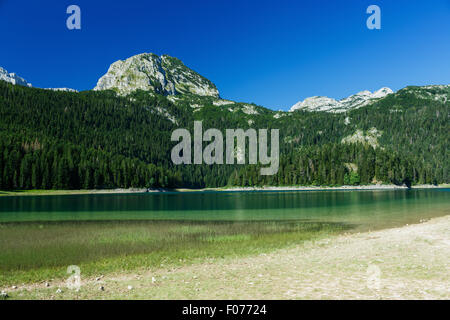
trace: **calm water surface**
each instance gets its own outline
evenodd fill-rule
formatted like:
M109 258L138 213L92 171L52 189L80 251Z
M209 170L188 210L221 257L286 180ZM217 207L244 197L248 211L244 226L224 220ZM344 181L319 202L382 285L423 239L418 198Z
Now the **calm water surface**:
M171 220L211 220L234 221L263 220L291 220L324 221L350 223L358 230L376 229L419 222L420 220L450 214L450 189L413 189L415 190L327 191L260 192L209 192L187 193L156 193L87 195L35 196L12 196L0 197L0 222L45 221L90 220L144 220L148 219Z

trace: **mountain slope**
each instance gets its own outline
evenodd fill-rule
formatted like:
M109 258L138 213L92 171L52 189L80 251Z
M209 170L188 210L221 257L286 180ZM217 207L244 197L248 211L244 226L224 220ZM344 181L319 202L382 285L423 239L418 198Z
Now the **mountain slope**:
M384 90L371 94L362 93L342 100L346 112L311 112L307 107L291 112L276 112L257 105L220 99L212 88L211 95L195 94L193 87L202 88L191 79L192 86L180 86L181 79L188 79L186 68L173 59L176 66L170 65L166 58L151 55L146 57L160 63L163 70L161 82L141 89L133 83L120 94L119 87L78 93L30 88L0 81L0 189L59 188L67 189L129 187L206 187L262 185L328 185L384 183L408 184L449 182L449 128L450 86L407 87L395 93ZM175 166L171 161L171 149L176 143L170 141L170 134L177 128L186 128L192 132L194 119L203 121L203 128L217 128L223 132L229 128L269 128L280 129L280 169L275 176L260 176L258 165L195 165ZM136 62L130 70L139 69L141 57ZM150 79L148 69L144 76L144 83ZM182 75L175 75L176 70L181 70Z

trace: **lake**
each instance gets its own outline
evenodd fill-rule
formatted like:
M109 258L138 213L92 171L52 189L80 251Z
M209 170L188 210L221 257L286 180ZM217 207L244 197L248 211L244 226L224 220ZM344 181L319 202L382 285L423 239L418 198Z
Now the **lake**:
M420 220L450 214L450 189L440 189L332 191L280 191L230 192L188 192L116 194L57 195L47 196L8 196L0 197L0 222L51 221L121 220L160 220L183 221L284 221L291 220L336 222L350 224L358 231L371 230L419 222Z

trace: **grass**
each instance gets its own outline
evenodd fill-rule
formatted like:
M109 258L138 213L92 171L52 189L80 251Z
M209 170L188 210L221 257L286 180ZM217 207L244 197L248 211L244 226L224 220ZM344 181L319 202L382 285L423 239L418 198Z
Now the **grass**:
M48 190L35 189L31 190L16 190L0 191L0 196L17 196L36 195L55 195L76 194L87 194L92 193L92 190Z
M126 271L182 265L209 258L218 258L232 256L243 256L262 253L347 230L351 226L334 223L295 221L230 222L226 221L203 222L184 221L106 221L0 223L0 287L19 284L67 278L66 270L69 265L78 265L84 277Z
M449 299L448 257L450 253L450 248L446 242L450 236L448 230L450 221L448 216L435 219L424 223L366 233L351 233L346 235L327 237L270 253L223 259L207 259L202 262L190 265L107 274L103 277L85 277L82 267L81 273L82 285L79 291L69 289L64 281L49 281L48 287L43 284L18 285L17 289L3 287L11 299L164 299L202 300L207 299L234 299L253 300L278 299ZM368 280L371 275L366 271L371 264L381 268L380 289L368 288Z

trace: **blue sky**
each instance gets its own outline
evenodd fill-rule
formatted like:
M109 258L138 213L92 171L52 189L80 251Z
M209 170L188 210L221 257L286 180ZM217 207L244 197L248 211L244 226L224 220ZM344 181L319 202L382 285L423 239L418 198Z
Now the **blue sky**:
M0 0L0 65L10 72L15 72L37 87L69 87L81 90L91 89L113 61L144 52L177 56L188 66L214 82L223 98L255 103L271 108L285 110L298 101L310 96L325 95L339 99L365 89L373 91L385 85L397 90L408 85L450 84L450 0L417 1L413 0L378 0L304 1L188 0L156 1L50 0L28 1ZM66 8L73 3L81 7L83 29L71 31L66 28ZM366 9L371 3L381 7L381 30L369 30L366 26Z

